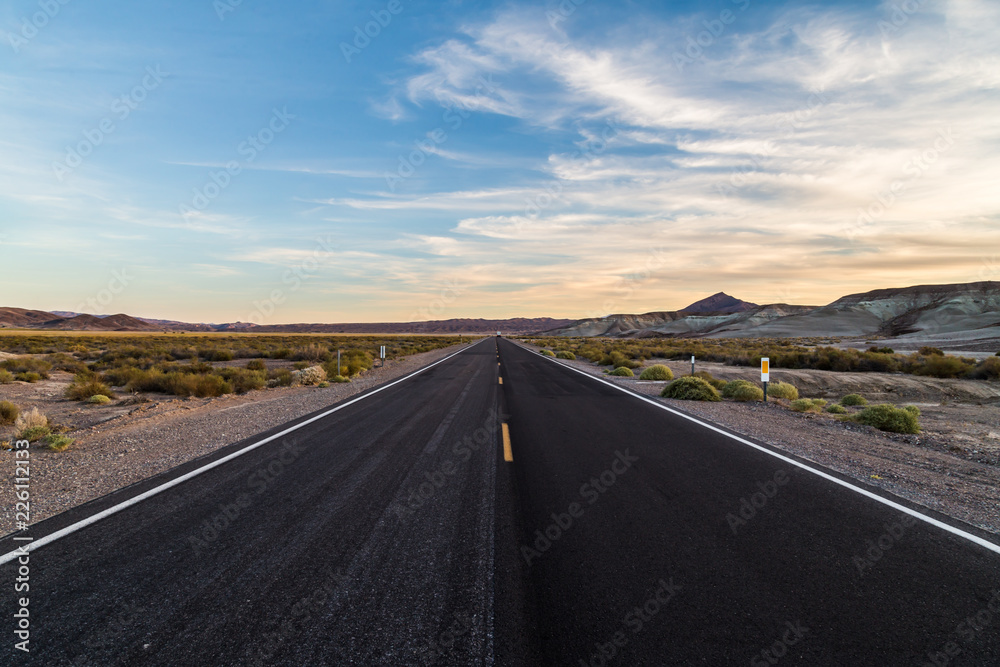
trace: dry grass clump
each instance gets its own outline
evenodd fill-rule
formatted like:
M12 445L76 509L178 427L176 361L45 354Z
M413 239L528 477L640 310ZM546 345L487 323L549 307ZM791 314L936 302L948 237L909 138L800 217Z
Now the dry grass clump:
M15 423L20 413L18 406L8 401L0 401L0 424L8 425Z
M308 386L315 385L327 380L327 374L323 367L317 365L292 373L292 386L297 386L304 385Z
M81 374L76 376L73 382L67 389L65 393L67 399L79 401L85 401L94 396L101 395L106 397L110 400L116 397L110 387L96 377L92 375Z

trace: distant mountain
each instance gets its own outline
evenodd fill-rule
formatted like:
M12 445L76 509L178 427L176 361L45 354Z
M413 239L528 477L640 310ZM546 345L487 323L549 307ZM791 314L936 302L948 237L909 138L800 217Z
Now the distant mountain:
M774 304L759 306L740 301L721 293L698 302L681 311L652 312L639 315L619 314L586 319L546 332L551 335L575 336L650 337L820 337L909 336L915 338L950 340L983 340L1000 338L1000 282L980 282L976 283L919 286L873 290L866 293L847 295L823 307ZM749 308L727 313L726 307L742 308L739 304L746 304Z
M698 301L679 311L683 313L731 313L748 311L758 307L757 304L746 302L728 295L723 292L719 292L711 296Z
M313 333L343 333L366 334L392 333L439 334L482 334L500 331L506 334L523 334L570 324L574 320L546 318L477 319L455 319L421 322L397 323L370 323L259 325L241 322L219 324L191 323L160 319L138 318L123 314L109 315L82 314L69 311L34 311L17 308L0 308L0 327L32 328L54 330L97 331L177 331L200 332Z

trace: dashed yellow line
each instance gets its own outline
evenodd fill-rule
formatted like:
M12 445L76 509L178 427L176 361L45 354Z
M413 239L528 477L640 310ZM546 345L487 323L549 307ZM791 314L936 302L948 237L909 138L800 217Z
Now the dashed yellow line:
M499 384L501 385L503 384L503 380L502 377L499 377L498 380L499 380Z
M502 431L504 451L504 460L507 462L513 462L513 457L509 432L509 428L507 423L502 423Z

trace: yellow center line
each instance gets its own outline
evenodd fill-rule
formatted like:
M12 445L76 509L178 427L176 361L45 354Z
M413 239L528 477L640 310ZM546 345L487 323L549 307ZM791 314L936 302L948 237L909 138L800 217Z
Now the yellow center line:
M499 377L498 380L499 380L499 384L501 385L503 384L503 380L502 377Z
M509 432L509 428L507 423L502 423L502 431L504 450L504 460L507 462L513 462L513 457Z

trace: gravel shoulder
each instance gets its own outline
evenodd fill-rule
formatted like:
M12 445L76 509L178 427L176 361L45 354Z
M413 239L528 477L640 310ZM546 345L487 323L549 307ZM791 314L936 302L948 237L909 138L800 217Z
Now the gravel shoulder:
M867 426L839 421L833 415L796 413L787 408L787 401L741 403L728 400L716 403L682 401L658 397L666 383L607 376L602 368L584 360L557 361L648 395L676 409L724 427L864 483L1000 536L1000 384L992 382L949 380L880 373L839 373L827 371L772 369L772 379L795 383L803 397L836 400L848 393L860 393L873 402L917 405L922 410L920 435L888 434ZM739 378L759 381L759 370L699 362L696 367L726 381ZM644 364L665 363L677 377L690 373L690 363L651 360Z
M36 407L54 423L69 428L67 435L77 440L68 450L59 453L32 446L30 487L32 524L39 521L289 421L331 405L370 388L402 376L468 346L458 345L387 361L385 366L366 371L349 383L334 383L325 388L307 386L274 388L215 398L183 398L150 394L149 402L133 403L127 398L105 406L86 405L64 399L62 395L74 376L56 371L49 380L31 384L19 382L0 386L0 400L11 400L26 410ZM5 482L0 493L0 535L12 532L15 528L13 484ZM12 450L0 450L7 479L13 479L15 457ZM12 439L13 427L0 427L0 440Z

